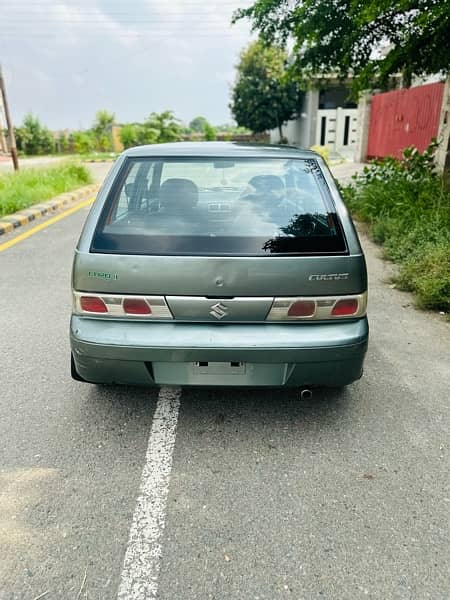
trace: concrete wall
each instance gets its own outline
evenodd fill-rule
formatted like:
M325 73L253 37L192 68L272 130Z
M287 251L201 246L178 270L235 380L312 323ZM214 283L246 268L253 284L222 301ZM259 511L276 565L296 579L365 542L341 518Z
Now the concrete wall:
M300 137L301 141L300 145L303 147L308 148L316 143L316 138L317 118L319 103L319 90L313 90L308 91L305 95L303 110L300 119Z
M370 124L371 106L372 95L366 94L360 98L358 105L358 124L355 148L353 159L356 162L365 162L367 158L367 153L369 129Z
M294 120L291 120L284 124L282 128L284 139L285 137L290 145L300 145L299 124L298 118ZM270 130L270 143L275 144L280 143L280 138L278 129Z
M308 90L305 94L302 106L300 110L299 115L295 120L288 121L283 127L283 135L287 139L289 144L307 148L315 144L315 140L319 92L318 90ZM270 131L270 143L280 143L278 128Z

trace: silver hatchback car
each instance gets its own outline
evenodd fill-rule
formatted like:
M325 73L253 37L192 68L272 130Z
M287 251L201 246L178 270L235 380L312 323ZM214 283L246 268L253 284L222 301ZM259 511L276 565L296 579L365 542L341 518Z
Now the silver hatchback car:
M361 377L368 340L366 265L357 234L326 164L317 154L292 147L203 142L154 145L134 148L123 153L112 168L85 223L75 254L73 269L73 311L70 328L72 376L78 380L94 383L194 386L345 386Z

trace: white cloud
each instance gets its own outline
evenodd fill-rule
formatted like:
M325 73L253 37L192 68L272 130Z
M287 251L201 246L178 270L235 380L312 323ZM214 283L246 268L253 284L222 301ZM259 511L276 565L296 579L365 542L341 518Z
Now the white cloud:
M118 43L123 46L128 47L133 46L136 42L138 38L138 31L136 27L128 27L115 20L93 4L89 5L89 11L87 12L79 6L79 7L62 3L50 6L49 17L50 21L53 20L53 24L69 37L65 39L68 39L74 42L82 43L86 35L94 34L100 38L105 36L114 43Z
M240 51L250 38L248 24L241 22L231 28L230 23L233 10L252 1L208 0L131 0L127 3L104 0L24 0L10 0L11 6L6 14L2 12L2 35L0 39L0 52L5 72L11 84L9 90L15 121L20 121L25 111L30 109L52 128L74 127L91 122L96 110L103 107L115 111L120 121L140 120L151 112L172 108L182 120L188 121L198 114L203 114L214 123L230 121L228 109L230 84L234 81L234 69Z

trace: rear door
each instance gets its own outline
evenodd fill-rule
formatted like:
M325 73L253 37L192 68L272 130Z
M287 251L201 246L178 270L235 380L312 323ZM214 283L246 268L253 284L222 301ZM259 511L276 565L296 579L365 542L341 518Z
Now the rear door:
M117 294L164 295L174 317L181 320L230 321L264 321L276 296L318 296L356 294L365 291L367 285L364 259L361 253L351 254L347 237L353 233L351 226L346 232L318 162L314 159L157 157L127 160L117 175L102 209L87 251L77 251L74 269L74 286L76 290Z

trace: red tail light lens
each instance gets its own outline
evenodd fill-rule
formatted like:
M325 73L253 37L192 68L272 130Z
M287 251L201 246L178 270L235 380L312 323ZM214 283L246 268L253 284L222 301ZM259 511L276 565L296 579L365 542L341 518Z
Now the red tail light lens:
M274 299L272 306L266 318L267 321L284 321L289 320L292 322L317 321L335 319L337 320L345 318L360 318L366 316L367 298L367 292L359 294L342 296L290 297L278 297Z
M316 310L316 303L313 301L302 300L293 303L290 307L288 311L288 317L310 317L314 315Z
M107 307L101 298L93 296L81 296L79 302L80 300L80 305L83 311L87 312L98 313L107 313L108 311Z
M332 312L332 316L350 316L358 312L358 299L343 299L342 300L338 300L333 308Z
M141 315L148 315L152 313L152 311L150 307L144 299L134 298L126 298L123 302L123 309L126 314Z
M79 292L73 290L73 308L75 314L92 314L103 315L108 318L115 319L125 318L137 320L172 320L173 316L168 306L164 296L157 296L129 295L131 296L103 293L99 294Z

